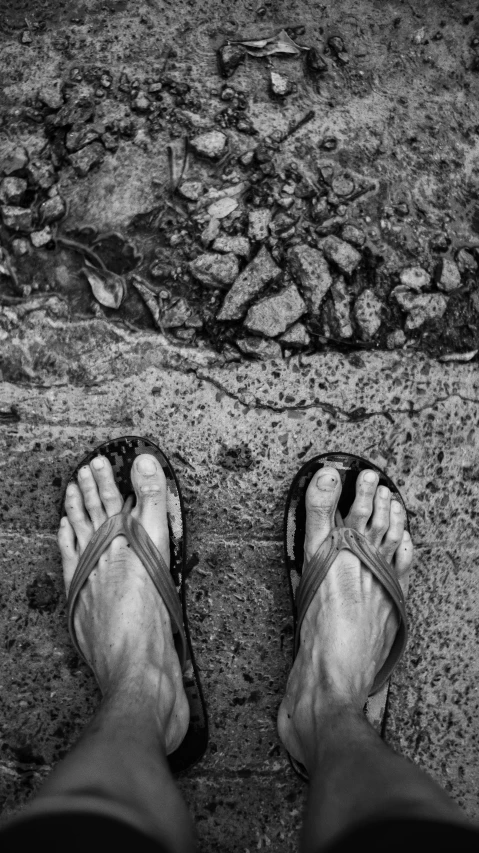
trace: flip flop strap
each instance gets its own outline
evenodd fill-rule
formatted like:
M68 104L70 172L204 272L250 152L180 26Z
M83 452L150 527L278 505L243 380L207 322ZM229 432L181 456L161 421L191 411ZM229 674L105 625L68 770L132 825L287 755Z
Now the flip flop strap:
M394 602L399 619L399 626L387 660L376 675L370 695L378 691L388 679L403 654L407 640L407 619L404 596L401 588L387 561L368 541L365 536L355 530L345 527L337 527L329 535L305 567L296 593L297 623L295 642L295 655L299 649L301 626L306 613L316 593L340 551L348 550L358 557L362 565L368 568L385 589Z
M70 587L67 601L68 623L69 631L76 649L80 656L85 659L78 642L74 626L74 611L76 602L82 588L92 571L98 564L100 557L118 535L124 535L135 553L148 573L169 612L177 652L183 668L187 658L187 644L183 624L182 609L176 588L166 563L145 529L133 516L122 512L108 519L93 535L84 552L81 556Z

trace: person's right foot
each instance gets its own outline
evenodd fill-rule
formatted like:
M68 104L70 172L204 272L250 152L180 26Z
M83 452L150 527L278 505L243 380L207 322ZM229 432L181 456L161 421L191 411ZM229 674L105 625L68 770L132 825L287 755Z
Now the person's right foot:
M281 740L291 756L307 767L312 739L317 741L322 723L335 709L346 708L361 711L367 699L376 674L386 660L398 627L396 611L391 598L369 570L361 566L360 560L347 549L339 553L309 607L301 627L301 644L287 683L286 693L279 710L278 729ZM404 513L401 504L392 498L389 488L378 485L378 475L369 469L358 475L355 498L344 524L365 535L396 571L399 582L404 588L411 565L413 550L411 538L405 527ZM335 526L335 514L341 491L341 483L337 469L323 468L313 478L306 493L306 511L305 562L309 561Z

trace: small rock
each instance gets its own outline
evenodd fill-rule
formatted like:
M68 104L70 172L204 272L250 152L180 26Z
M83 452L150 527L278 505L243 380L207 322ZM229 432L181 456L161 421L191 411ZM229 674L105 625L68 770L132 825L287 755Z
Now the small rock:
M286 76L275 71L270 71L270 79L271 91L274 96L283 98L290 94L296 90L295 84Z
M325 238L321 243L321 247L324 254L327 259L335 264L343 274L350 276L361 261L361 254L348 243L332 235Z
M471 295L471 301L474 309L479 315L479 290L475 290Z
M28 178L31 184L36 188L47 190L56 182L56 175L52 163L40 160L36 160L29 163L27 169Z
M24 30L21 36L21 43L25 45L29 45L32 44L32 38L28 30Z
M56 195L43 203L40 207L40 214L42 222L46 224L51 223L59 219L61 219L65 212L65 204L60 195Z
M190 145L193 150L198 156L207 158L213 160L218 160L226 153L228 140L225 134L219 131L214 130L197 136L190 141Z
M81 150L82 148L98 139L100 134L93 126L89 126L80 130L72 130L67 134L65 143L68 150L74 152Z
M238 208L238 201L232 198L225 197L213 202L208 208L209 215L218 220L225 218Z
M327 71L328 67L327 63L316 48L312 46L307 53L306 60L307 67L312 71L319 73L323 73Z
M461 277L460 272L456 263L449 259L445 258L440 260L436 267L434 275L435 280L439 289L445 292L450 292L457 289L461 286Z
M364 245L366 237L363 231L355 226L350 224L348 224L343 227L341 235L342 239L358 247L358 248L362 248Z
M400 274L400 281L403 286L418 292L425 288L429 287L431 281L430 276L422 267L417 266L413 267L409 267L402 270Z
M212 254L207 254L201 255L189 264L189 268L194 277L206 285L216 288L225 288L231 285L237 278L239 271L238 260L234 254Z
M253 356L262 360L279 359L282 357L281 346L275 341L252 336L241 339L236 342L239 349L246 355Z
M184 198L191 201L196 202L200 197L202 193L203 189L203 185L198 181L184 181L178 189L179 194Z
M108 71L103 71L100 77L100 81L99 81L101 86L106 89L110 89L112 84L113 79L111 75Z
M30 238L32 243L35 248L41 248L47 245L51 241L52 237L51 227L47 226L39 231L34 231L30 234Z
M281 270L274 261L264 245L263 245L256 256L247 266L239 276L226 296L222 306L217 315L219 321L240 319L253 299L261 294L269 284L277 280L281 274Z
M360 294L355 303L354 310L354 315L360 329L361 337L365 340L371 339L378 330L382 321L381 313L382 314L383 305L374 292L370 289L366 289Z
M268 236L268 227L271 220L272 213L269 208L255 208L250 210L248 216L249 222L248 231L248 235L251 240L255 242L259 242L266 239Z
M246 53L245 49L241 45L229 44L225 44L218 50L217 54L219 69L222 76L226 78L230 77L236 69L245 59Z
M289 249L288 258L289 267L299 283L310 314L313 318L317 315L325 295L332 285L332 277L327 263L322 253L306 244L299 244Z
M457 266L461 273L468 271L473 273L477 271L478 266L476 261L472 254L465 249L460 249L457 254L456 258Z
M214 251L224 253L231 253L241 257L248 258L251 250L250 244L247 238L241 236L219 235L214 242L212 247Z
M351 297L346 285L345 279L341 276L331 287L331 292L336 319L339 327L339 334L341 338L350 339L353 335L353 330L351 322L350 307L350 303Z
M64 102L61 86L61 81L57 80L41 88L38 93L38 97L41 102L50 109L54 111L59 109L63 106Z
M396 300L402 309L409 313L406 322L406 330L413 330L418 328L428 320L436 319L443 316L447 307L447 298L440 294L417 294L403 286L395 287L391 294Z
M28 155L25 149L20 146L10 146L1 147L0 152L0 172L7 176L14 174L14 173L25 169L28 163Z
M118 147L119 143L117 138L111 132L106 132L101 135L101 140L106 150L111 151L116 151Z
M391 333L387 337L387 348L390 350L402 348L406 342L407 338L403 330L399 329Z
M138 112L143 113L147 112L150 108L150 101L144 92L140 91L134 99L132 103L133 109Z
M282 333L302 316L307 310L306 305L294 284L291 284L280 292L261 300L250 308L243 325L251 332L261 334L266 337L275 337Z
M303 323L297 322L286 331L278 340L282 343L292 348L297 347L309 346L311 339Z
M218 235L220 230L220 221L212 217L204 229L201 235L201 240L203 245L207 246L211 244L215 239Z
M12 250L15 257L22 257L29 254L31 248L29 243L27 239L23 238L17 238L12 241Z
M328 39L328 45L331 49L340 64L345 65L349 62L349 55L346 50L342 39L338 36L333 36Z
M70 161L74 169L78 176L83 177L87 175L90 170L96 166L101 164L105 155L104 147L98 142L94 142L76 153L70 156Z
M4 225L14 231L30 231L33 226L32 212L30 209L21 207L4 205L1 209L2 217Z
M354 192L355 184L352 178L346 174L342 174L333 178L332 185L332 190L335 195L342 198L348 197Z
M192 313L192 310L186 299L181 297L173 301L172 301L166 310L162 313L161 318L163 324L165 328L173 328L182 326L188 320Z
M254 159L255 155L254 150L248 150L241 155L238 159L238 161L242 166L247 167L251 165Z
M153 83L149 86L148 91L148 93L153 95L157 95L161 92L163 88L163 84L159 81L154 83Z
M16 177L6 177L2 182L0 188L0 199L4 202L8 204L16 205L22 202L25 196L27 189L27 182L23 179Z

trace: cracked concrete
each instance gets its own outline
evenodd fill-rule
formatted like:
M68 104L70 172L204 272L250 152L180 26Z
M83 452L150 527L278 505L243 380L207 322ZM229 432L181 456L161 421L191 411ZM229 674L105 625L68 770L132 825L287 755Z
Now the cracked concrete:
M5 818L17 812L33 796L54 763L72 746L100 699L92 677L75 655L67 633L59 557L55 537L63 490L70 472L86 449L121 434L144 434L161 444L175 465L186 500L190 553L199 557L189 579L189 618L211 720L210 746L204 760L179 781L196 819L201 851L244 851L271 845L280 853L295 851L306 789L290 768L276 733L275 717L290 666L292 651L291 615L282 556L282 522L286 492L298 466L316 453L334 450L357 452L384 468L397 483L408 506L417 553L408 604L412 632L407 652L392 681L387 742L418 763L444 786L471 817L479 818L478 785L479 679L477 647L478 633L479 379L475 365L439 364L415 353L326 353L267 362L229 363L211 351L175 347L159 335L133 333L99 320L74 324L53 321L39 310L29 313L1 345L4 375L0 398L0 439L2 447L2 617L5 641L0 673L4 699L0 772ZM50 612L36 609L33 591L43 585L48 588Z

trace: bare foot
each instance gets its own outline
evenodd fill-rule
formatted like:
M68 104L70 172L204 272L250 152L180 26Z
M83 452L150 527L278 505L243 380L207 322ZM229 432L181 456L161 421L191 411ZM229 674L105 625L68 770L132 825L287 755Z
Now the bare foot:
M74 625L79 644L95 675L104 696L122 696L125 701L151 713L164 740L167 753L174 751L185 737L189 720L189 707L183 685L180 663L174 645L170 619L166 608L146 570L123 536L117 536L104 553L79 594L74 614ZM67 488L65 503L67 517L62 519L58 535L67 594L80 557L94 533L107 519L121 511L124 502L116 485L111 465L105 457L99 456L79 471L78 484L70 484ZM132 482L138 503L130 512L144 527L168 565L170 556L166 508L166 482L162 467L151 454L138 456L132 468Z
M347 707L359 711L363 708L377 673L387 658L398 627L396 611L391 599L369 570L361 566L359 559L348 550L343 550L338 555L307 611L301 629L301 644L287 683L286 693L279 710L278 729L281 740L292 757L308 766L308 755L311 743L319 737L324 720L338 709ZM378 474L368 469L358 476L355 499L344 524L364 534L394 568L400 584L405 585L412 561L413 547L409 533L405 529L405 519L401 504L392 498L389 488L378 485ZM306 510L305 561L309 561L335 526L335 514L341 490L339 473L333 467L322 469L313 477L306 494Z

